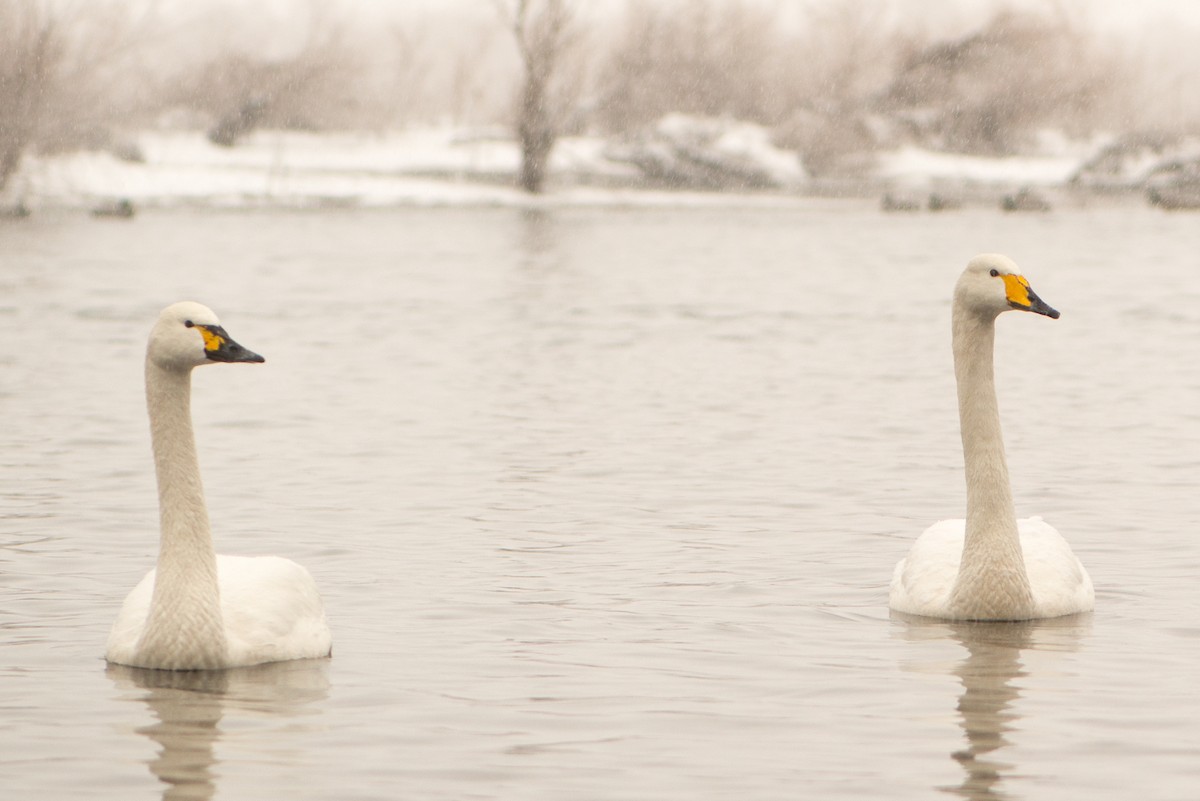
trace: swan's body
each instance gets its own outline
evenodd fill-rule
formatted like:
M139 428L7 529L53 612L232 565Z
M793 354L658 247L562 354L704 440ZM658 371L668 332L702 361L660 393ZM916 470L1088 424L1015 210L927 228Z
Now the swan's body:
M958 574L965 541L965 519L943 520L929 527L915 542L907 557L897 564L892 581L890 607L904 613L940 618L1003 619L1051 618L1091 610L1094 605L1094 593L1090 577L1061 535L1039 516L1017 520L1020 550L1032 605L1032 612L1006 611L1024 605L1026 597L1020 589L1005 591L1004 581L997 581L988 593L986 585L977 587L976 595L991 596L980 601L981 612L966 616L953 613L950 600Z
M106 654L108 661L137 667L178 670L231 668L284 660L328 656L332 641L317 588L306 568L281 557L217 556L214 551L197 460L190 411L190 380L192 368L215 361L260 363L263 359L238 345L223 331L214 313L200 304L184 302L165 308L151 334L146 356L146 386L159 495L161 530L158 564L127 596L110 633Z
M1016 520L1005 456L994 383L993 356L995 320L1000 313L1014 308L1056 317L1060 316L1036 296L1009 258L987 253L971 260L956 286L953 309L953 343L967 488L967 519L941 521L925 531L893 572L889 607L903 613L952 619L989 620L1017 620L1063 616L1093 609L1094 591L1090 577L1059 533L1038 517Z

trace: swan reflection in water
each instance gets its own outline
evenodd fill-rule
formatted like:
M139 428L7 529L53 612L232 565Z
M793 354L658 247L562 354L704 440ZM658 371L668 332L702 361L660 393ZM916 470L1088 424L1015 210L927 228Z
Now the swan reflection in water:
M1027 649L1043 651L1074 651L1091 627L1091 613L1035 620L996 622L948 621L915 617L893 612L893 618L906 622L904 638L912 640L942 640L948 638L962 645L967 651L966 658L956 663L951 672L961 680L963 690L956 705L967 746L952 752L951 757L961 765L966 774L960 786L940 788L950 793L975 801L992 801L1010 797L1001 789L1005 777L1012 774L1016 766L997 757L996 752L1010 744L1007 734L1017 727L1019 715L1012 705L1023 693L1016 680L1027 675L1021 654Z
M326 698L329 690L327 659L282 662L217 671L170 671L135 668L113 664L108 665L106 673L122 691L139 691L130 697L144 701L158 721L135 730L159 745L159 755L149 762L151 772L164 784L163 799L210 799L217 795L214 747L222 735L221 722L226 713L263 717L291 717L318 712L313 704Z

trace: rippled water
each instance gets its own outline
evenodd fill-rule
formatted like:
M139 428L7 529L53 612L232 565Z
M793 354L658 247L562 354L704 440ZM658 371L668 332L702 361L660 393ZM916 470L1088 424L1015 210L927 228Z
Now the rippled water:
M128 223L50 215L0 226L0 783L5 798L576 799L926 799L947 791L974 799L1182 799L1200 796L1200 530L1200 297L1198 220L1134 207L1077 208L1029 218L979 210L939 216L883 216L863 202L830 202L693 208L418 209L331 214L149 212ZM102 645L122 597L154 562L157 516L141 381L143 341L159 308L182 297L208 302L239 342L267 356L265 366L213 366L196 374L194 404L203 470L219 551L286 554L308 566L323 589L335 638L334 658L195 677L105 667ZM1019 514L1044 514L1071 542L1097 583L1097 612L1085 618L1019 625L918 624L889 617L885 590L893 565L929 522L961 514L964 496L948 338L949 291L967 257L988 249L1013 255L1061 320L1007 314L999 323L998 382Z

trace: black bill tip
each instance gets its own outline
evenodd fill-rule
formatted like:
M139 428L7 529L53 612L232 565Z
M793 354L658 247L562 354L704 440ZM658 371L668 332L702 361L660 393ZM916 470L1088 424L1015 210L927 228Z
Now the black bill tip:
M211 361L229 363L262 363L266 361L264 357L245 348L235 341L220 326L199 326L205 336L205 347L206 357Z
M1047 304L1031 290L1028 293L1028 298L1030 302L1030 306L1026 310L1049 317L1057 320L1060 316L1060 312Z

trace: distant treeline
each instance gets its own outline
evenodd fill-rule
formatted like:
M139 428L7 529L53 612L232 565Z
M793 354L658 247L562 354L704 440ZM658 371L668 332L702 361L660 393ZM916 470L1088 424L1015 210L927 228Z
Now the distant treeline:
M121 148L122 134L146 126L194 127L229 146L255 126L310 130L376 130L426 124L517 127L529 91L528 52L518 52L521 41L538 41L539 6L554 5L570 25L555 33L553 68L541 76L537 103L559 133L632 136L670 112L746 120L768 126L779 146L795 150L814 173L854 172L867 154L908 142L958 152L995 155L1022 152L1044 128L1082 137L1097 131L1155 130L1172 136L1200 130L1200 100L1153 66L1170 60L1114 45L1051 3L1047 13L1005 10L967 30L935 33L897 23L890 3L866 0L807 4L781 22L777 5L745 0L629 0L623 5L575 0L485 0L395 19L354 5L298 1L286 17L266 18L259 4L225 3L182 11L112 0L64 4L43 0L0 0L0 190L28 149ZM527 20L526 39L513 36L512 19Z

